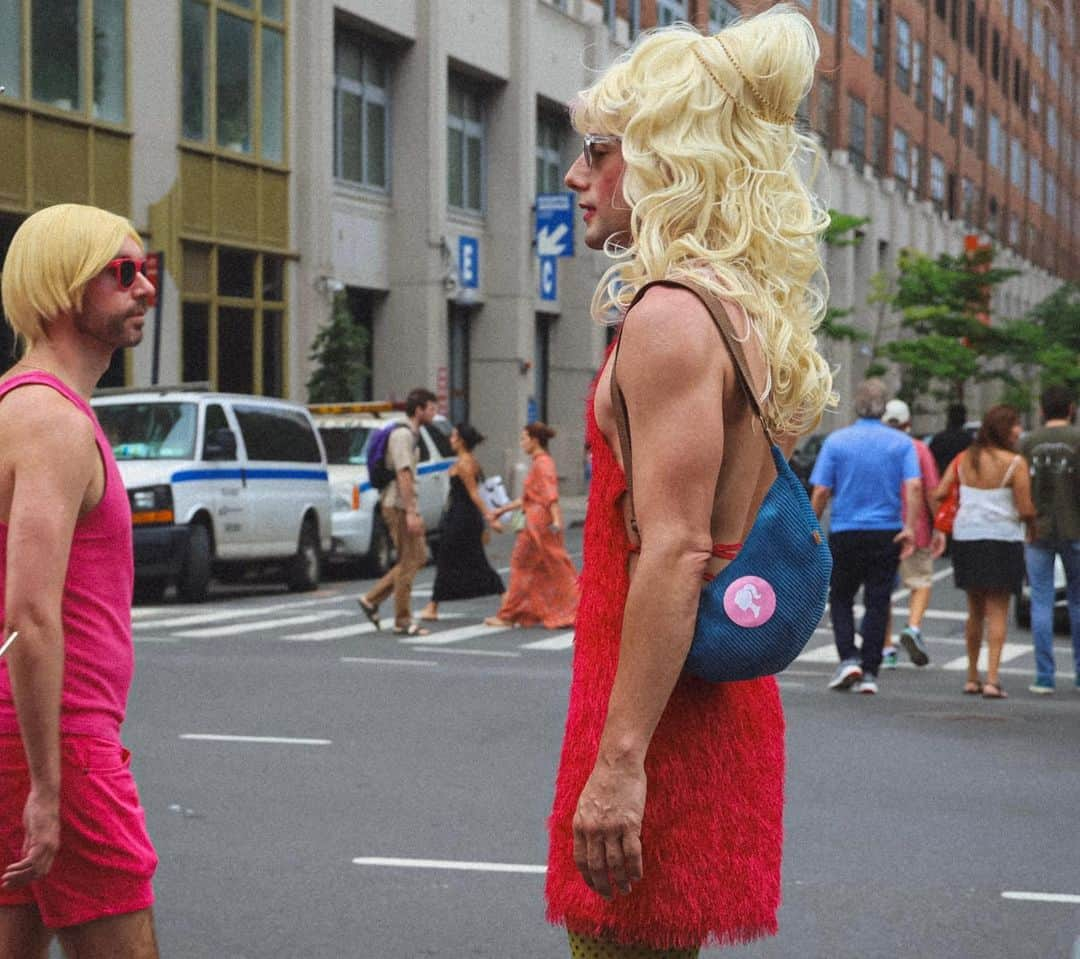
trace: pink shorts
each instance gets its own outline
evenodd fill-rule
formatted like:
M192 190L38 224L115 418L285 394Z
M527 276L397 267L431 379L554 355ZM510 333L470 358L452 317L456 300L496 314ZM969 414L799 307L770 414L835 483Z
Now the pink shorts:
M149 908L154 899L151 880L159 860L146 831L144 814L130 768L130 753L118 742L87 736L62 736L61 824L60 849L49 873L43 879L16 890L0 889L0 907L35 904L46 927L60 928ZM0 735L0 870L22 858L24 805L29 791L29 779L21 737Z

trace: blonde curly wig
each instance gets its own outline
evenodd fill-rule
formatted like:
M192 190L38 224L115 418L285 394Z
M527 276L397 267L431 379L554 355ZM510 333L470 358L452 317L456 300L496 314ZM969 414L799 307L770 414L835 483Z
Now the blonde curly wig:
M825 408L836 404L829 367L817 350L814 332L826 314L827 288L821 253L821 237L829 216L808 186L820 164L820 148L793 123L796 109L811 87L820 48L810 21L787 4L779 4L710 38L683 24L650 32L574 101L571 118L579 132L620 136L625 167L622 192L631 208L631 243L623 247L610 237L604 251L617 262L606 271L593 298L592 313L600 322L619 322L638 290L652 280L687 278L744 307L769 363L772 391L764 414L772 432L802 434L816 427Z

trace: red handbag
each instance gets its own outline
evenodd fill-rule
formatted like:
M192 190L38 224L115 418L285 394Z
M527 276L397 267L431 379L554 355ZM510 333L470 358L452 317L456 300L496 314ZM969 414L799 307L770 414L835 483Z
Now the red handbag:
M960 453L952 461L946 471L953 470L953 481L950 487L949 492L939 506L935 515L933 525L935 529L948 535L952 534L955 518L959 505L959 497L960 483L958 473L958 464L960 457L964 454Z

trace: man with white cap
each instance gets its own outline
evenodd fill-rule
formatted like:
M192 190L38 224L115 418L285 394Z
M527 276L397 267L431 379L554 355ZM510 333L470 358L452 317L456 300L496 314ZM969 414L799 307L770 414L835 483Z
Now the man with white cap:
M900 642L916 666L925 666L929 661L929 654L921 632L921 623L930 600L933 580L933 562L931 548L933 533L933 512L928 498L941 481L934 457L927 445L917 438L911 437L917 454L922 483L917 516L909 523L906 514L903 521L915 529L915 551L899 563L899 575L904 587L910 590L908 623L900 634ZM899 399L891 399L886 405L881 422L909 434L911 429L911 416L908 404ZM883 668L896 668L897 652L892 640L891 606L882 662ZM905 514L907 506L902 497Z

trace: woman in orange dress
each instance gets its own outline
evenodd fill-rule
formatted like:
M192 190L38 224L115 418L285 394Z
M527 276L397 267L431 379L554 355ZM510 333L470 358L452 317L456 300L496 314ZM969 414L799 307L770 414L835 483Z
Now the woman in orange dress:
M577 610L579 594L577 574L565 549L563 518L559 500L556 466L546 447L556 431L540 422L533 422L523 429L520 439L521 449L532 458L532 466L525 480L522 496L495 511L495 517L519 508L524 511L525 525L518 535L511 558L510 584L499 612L484 621L486 625L501 627L542 625L548 628L565 628L573 625Z

